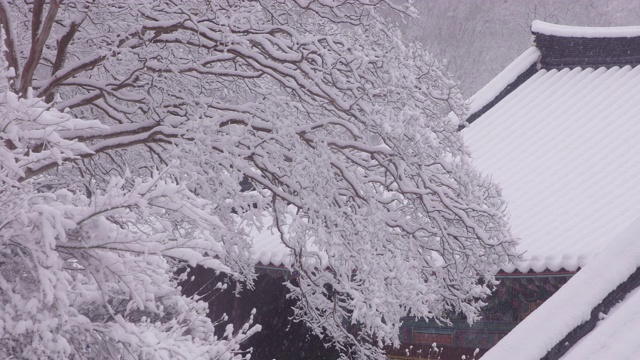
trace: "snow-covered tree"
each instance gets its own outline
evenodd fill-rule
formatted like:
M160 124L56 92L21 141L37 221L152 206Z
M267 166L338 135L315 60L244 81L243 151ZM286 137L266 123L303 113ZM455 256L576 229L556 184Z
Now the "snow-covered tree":
M172 176L176 172L169 166L146 177L112 176L108 183L71 183L51 174L43 174L31 180L22 181L31 166L54 161L59 164L79 158L79 154L93 154L92 150L80 141L64 139L63 131L101 132L110 129L97 121L83 121L52 109L40 99L27 95L21 98L11 91L5 82L0 88L0 140L5 143L0 148L0 308L0 358L116 358L201 359L243 357L238 344L261 327L247 325L235 333L230 329L223 339L214 338L213 325L207 317L207 304L182 296L176 286L178 280L172 276L176 259L192 263L200 262L217 269L231 272L217 260L203 255L221 253L221 246L211 234L224 235L224 227L212 213L209 203L194 196L185 185L178 184Z
M412 17L413 7L384 0L217 0L180 2L158 0L145 2L36 0L29 4L1 0L0 15L4 39L0 136L0 355L100 358L106 356L132 358L228 358L242 356L237 344L259 328L249 324L218 339L204 313L207 305L180 295L174 270L182 263L197 264L228 273L250 286L254 278L250 233L255 230L276 232L290 252L297 285L289 284L290 296L298 300L294 320L303 321L350 358L382 357L382 345L397 345L400 318L407 315L443 319L453 311L461 311L473 322L500 266L514 258L514 241L509 233L499 189L473 169L450 112L462 115L466 106L454 82L446 76L440 64L418 45L404 42L396 29L389 28L378 12L380 6ZM241 192L242 179L252 182L253 191Z

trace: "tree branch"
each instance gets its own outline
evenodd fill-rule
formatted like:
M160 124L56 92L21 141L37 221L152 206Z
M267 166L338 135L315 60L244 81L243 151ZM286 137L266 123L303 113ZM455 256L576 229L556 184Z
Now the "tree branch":
M32 24L32 34L31 38L32 44L36 43L38 34L40 30L42 23L42 17L44 10L45 0L35 0L33 5Z
M166 141L162 138L176 138L183 134L182 131L164 126L159 126L154 129L145 133L120 137L106 140L90 147L91 153L87 153L76 156L77 158L84 159L92 157L97 154L111 150L132 147L138 145ZM49 162L33 168L29 168L24 171L25 175L17 181L22 182L29 179L44 173L61 165L54 159Z
M38 90L37 95L39 97L46 97L48 98L53 95L52 92L55 88L57 86L66 80L78 74L88 70L103 62L107 57L103 55L93 55L91 58L80 61L64 69L59 69L47 82L43 87ZM58 47L58 52L61 50Z
M19 74L20 70L19 65L16 49L14 34L10 21L9 16L9 9L8 5L5 0L0 0L0 20L4 34L5 38L5 45L7 50L5 54L6 60L10 68L13 68L16 74Z
M56 57L50 74L55 78L57 72L62 69L66 60L67 52L69 46L71 42L87 15L87 13L82 13L82 16L75 19L70 23L67 31L60 39L57 44L57 48ZM45 102L50 103L53 101L54 97L53 89L44 88L39 91L40 94L46 94Z
M20 84L18 92L20 96L25 96L27 90L31 85L33 78L33 76L41 58L44 46L51 33L51 29L55 20L56 15L62 0L50 0L49 6L45 20L41 30L36 39L31 45L29 56L22 71L20 78Z

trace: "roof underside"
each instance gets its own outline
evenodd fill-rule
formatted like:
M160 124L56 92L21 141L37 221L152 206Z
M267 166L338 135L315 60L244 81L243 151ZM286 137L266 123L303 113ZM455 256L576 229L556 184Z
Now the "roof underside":
M492 176L503 188L503 193L509 204L513 232L521 238L521 249L528 260L517 267L521 271L565 268L571 270L581 267L610 241L613 235L625 227L640 214L640 163L637 159L640 152L640 67L627 66L595 69L586 68L539 70L462 132L479 169Z

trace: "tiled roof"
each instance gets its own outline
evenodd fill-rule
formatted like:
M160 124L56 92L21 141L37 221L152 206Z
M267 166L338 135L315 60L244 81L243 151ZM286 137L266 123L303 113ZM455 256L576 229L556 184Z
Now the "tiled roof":
M520 249L526 251L527 260L517 266L519 270L568 269L583 268L571 280L483 356L482 360L565 360L640 359L640 345L636 339L640 329L640 317L637 310L640 303L640 99L640 27L614 28L577 28L534 22L532 29L535 45L540 52L536 72L484 112L463 133L478 167L503 186L503 193L510 205L512 229L521 239Z
M640 57L640 27L606 28L584 28L555 25L537 21L532 24L535 45L474 96L469 119L474 121L463 130L465 141L473 156L477 167L501 185L510 208L513 231L521 240L520 250L525 251L526 261L516 267L523 272L561 269L574 270L581 267L611 240L611 236L640 214L640 67L611 65L629 63L636 65L638 61L629 61L630 57ZM607 66L590 66L607 62Z
M276 229L272 228L270 229L265 229L260 232L254 229L251 233L251 237L253 242L253 256L256 263L268 266L288 266L292 264L291 252L282 242ZM264 221L270 221L266 216Z
M536 44L495 79L509 78L499 84L489 84L473 98L471 119L475 121L462 132L478 167L501 185L510 208L513 230L521 239L521 249L528 260L518 266L521 271L565 268L570 271L582 266L610 241L613 234L640 214L640 159L640 68L629 66L589 66L602 63L639 63L628 58L640 54L640 46L628 46L632 43L640 45L640 27L612 28L579 28L534 22L532 28ZM532 55L539 54L535 71L531 72ZM501 90L510 87L508 94Z
M471 152L477 167L501 185L510 209L513 232L522 239L520 247L528 260L518 265L518 269L525 272L531 269L536 271L564 269L571 270L581 267L608 243L614 235L640 215L640 67L583 68L540 69L463 130L465 141ZM498 93L494 87L483 90Z

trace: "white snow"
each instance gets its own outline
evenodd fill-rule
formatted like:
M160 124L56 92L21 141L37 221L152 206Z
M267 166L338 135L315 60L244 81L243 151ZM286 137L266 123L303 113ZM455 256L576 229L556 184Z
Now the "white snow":
M640 26L610 27L583 27L560 25L543 22L543 21L536 20L532 22L531 29L532 33L539 33L547 35L552 35L562 37L600 38L633 37L640 36Z
M540 70L529 79L463 131L465 141L471 152L476 166L500 184L509 208L513 233L521 239L520 250L525 251L525 261L516 266L523 273L531 269L535 271L566 269L572 271L583 266L609 242L616 233L630 224L640 213L640 163L636 160L640 149L640 124L636 116L640 111L640 67L632 68L628 66L623 68ZM516 268L503 269L511 272Z
M573 329L588 319L593 308L640 266L640 218L638 218L587 265L573 277L555 294L522 322L482 357L482 360L538 360ZM639 358L630 354L638 354L640 344L637 340L637 335L640 331L640 316L637 311L640 305L640 294L635 290L598 325L595 330L582 339L563 359L618 359Z

